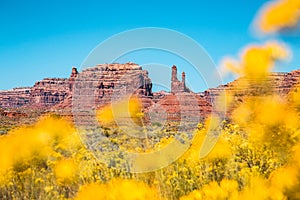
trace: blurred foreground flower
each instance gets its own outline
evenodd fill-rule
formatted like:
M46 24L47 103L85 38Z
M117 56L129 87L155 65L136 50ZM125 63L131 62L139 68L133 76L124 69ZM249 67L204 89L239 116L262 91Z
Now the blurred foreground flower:
M257 19L258 26L263 33L274 33L283 30L283 29L296 27L300 19L300 1L298 0L276 0L269 2L262 10L260 14Z
M145 183L132 180L114 179L106 184L91 184L82 186L75 200L120 200L118 199L127 200L157 200L161 199L157 190L146 185Z
M239 60L237 60L230 58L225 58L222 62L222 67L241 76L245 76L251 80L261 81L259 80L265 79L269 72L273 69L275 61L285 60L289 58L291 54L286 45L282 43L275 41L269 41L262 45L250 45L244 49L241 53Z
M59 161L55 164L54 172L57 179L58 183L62 184L66 184L71 183L74 181L75 181L77 173L77 165L74 160L68 159L64 159Z
M142 109L142 105L140 101L137 97L128 97L116 102L112 102L111 104L98 109L96 114L97 118L101 125L107 126L120 123L124 124L124 121L131 123L133 122L138 125L141 125Z

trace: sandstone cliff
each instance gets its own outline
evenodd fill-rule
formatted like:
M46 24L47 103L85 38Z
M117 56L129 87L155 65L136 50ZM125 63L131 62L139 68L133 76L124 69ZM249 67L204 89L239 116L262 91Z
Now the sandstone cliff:
M0 115L12 118L15 116L26 118L26 112L35 111L42 113L52 112L72 117L74 113L74 107L80 110L96 109L118 99L127 94L133 94L137 96L141 99L144 111L150 113L150 117L163 117L171 121L179 121L185 118L192 120L202 119L211 113L218 100L218 97L225 91L234 95L236 102L243 102L245 97L258 94L271 94L274 92L282 96L286 96L295 86L299 84L300 70L296 70L288 73L271 73L264 83L259 85L252 84L251 80L244 78L240 78L230 83L215 88L211 88L203 92L197 94L189 90L185 84L186 74L182 72L181 82L178 79L176 66L172 66L171 91L152 92L152 83L147 71L142 69L142 67L133 63L128 63L122 64L115 63L111 64L101 64L84 70L79 72L73 67L69 78L46 78L35 83L33 87L16 88L6 91L0 91L0 106L1 110ZM89 117L85 120L89 121Z

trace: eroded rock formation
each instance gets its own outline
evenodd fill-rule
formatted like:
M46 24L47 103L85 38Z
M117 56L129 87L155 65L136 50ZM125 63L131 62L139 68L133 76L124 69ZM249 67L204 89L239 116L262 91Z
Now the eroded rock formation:
M15 88L11 90L4 91L0 91L0 107L3 108L15 108L24 106L29 104L31 95L31 88L29 87L24 87L22 88Z
M270 73L267 78L258 83L256 81L243 77L239 78L234 81L224 85L221 85L215 88L211 88L198 94L206 98L207 101L212 102L216 102L219 96L226 91L226 93L230 94L234 96L235 100L242 102L246 97L260 95L272 95L276 94L282 96L280 97L285 97L300 84L300 70L296 70L286 73L282 72L278 72Z
M149 109L152 115L167 121L184 122L189 122L194 121L198 122L203 120L205 118L211 113L212 109L212 105L203 97L192 92L186 87L185 82L185 72L182 72L182 79L180 82L177 77L177 67L172 65L171 88L171 93L166 93L158 94L154 95L159 97L155 104L151 107Z
M79 72L73 67L69 78L47 78L37 82L31 87L16 88L6 91L0 91L0 107L7 116L15 109L19 109L26 108L27 111L31 109L38 109L44 113L50 111L56 113L72 116L74 111L74 106L80 110L95 109L108 104L119 99L124 95L133 94L137 96L141 99L144 111L149 114L150 117L154 115L172 121L179 121L185 118L192 120L202 119L211 113L218 100L218 98L224 91L232 93L237 102L243 102L245 97L258 94L269 94L276 93L282 96L286 96L295 86L299 84L300 76L300 70L296 70L288 73L271 73L262 85L253 85L250 79L240 78L232 82L215 88L211 88L203 92L197 94L191 91L186 87L185 82L186 74L182 72L181 82L177 77L177 66L172 66L171 91L152 92L152 83L147 71L137 64L131 63L119 64L115 63L113 64L101 64L84 70Z
M186 86L185 81L185 72L182 72L182 80L180 81L178 80L177 75L177 68L174 64L172 67L171 85L171 91L172 93L189 92L189 90Z
M144 109L145 109L153 104L152 97L153 97L151 80L148 76L148 72L138 65L133 63L118 64L103 64L90 68L84 69L77 77L75 81L72 96L72 113L77 124L81 126L92 126L96 123L94 114L95 110L123 98L128 98L128 96L135 95L140 98Z

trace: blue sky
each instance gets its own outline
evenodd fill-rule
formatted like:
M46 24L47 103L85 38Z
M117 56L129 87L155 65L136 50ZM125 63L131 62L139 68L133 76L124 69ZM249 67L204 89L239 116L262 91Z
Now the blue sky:
M21 86L32 86L34 82L46 77L68 77L72 66L80 66L89 53L101 42L113 35L130 29L146 27L158 27L176 30L192 38L205 48L215 63L219 62L223 56L228 55L235 56L242 47L253 42L262 42L270 38L257 38L251 31L251 24L258 10L266 0L258 0L244 1L238 0L184 1L132 1L63 1L55 0L51 1L15 0L0 0L0 65L1 69L0 78L0 90ZM280 66L275 70L282 71L287 71L300 68L299 48L300 40L298 35L278 38L289 44L294 52L294 59L290 62ZM169 65L176 64L171 59L163 62ZM139 63L139 59L131 56L130 61Z

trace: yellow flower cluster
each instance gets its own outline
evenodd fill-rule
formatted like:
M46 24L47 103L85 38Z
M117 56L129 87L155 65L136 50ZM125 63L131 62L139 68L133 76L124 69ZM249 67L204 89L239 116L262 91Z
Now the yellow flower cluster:
M75 200L118 200L120 199L125 200L157 200L161 199L157 190L146 185L145 183L132 180L114 179L109 182L105 184L96 184L94 183L82 186L79 191L77 196Z
M300 20L300 2L297 0L278 0L271 3L270 3L264 8L264 12L259 17L259 28L265 33L273 33L281 30L285 28L291 28L296 26L298 21Z
M295 198L299 196L300 157L299 131L297 114L295 110L289 109L293 103L284 101L277 97L260 97L249 100L237 107L234 112L234 124L209 118L204 124L199 124L190 148L180 159L168 166L154 172L135 174L123 171L118 167L123 161L119 150L106 155L114 167L106 166L95 159L91 153L82 146L75 130L70 123L60 118L44 117L34 126L24 127L14 130L0 138L1 147L0 162L1 175L0 182L0 195L8 198L49 199L63 199L67 198L84 199L205 199L278 199ZM212 126L220 131L219 139L214 147L206 157L200 159L199 155L206 136L210 130ZM162 132L157 143L148 146L148 151L158 151L170 143L180 133L170 132ZM112 137L117 143L132 149L136 149L129 135L120 134L110 133L107 137ZM267 111L268 106L276 113L270 115ZM249 109L246 115L238 109ZM260 127L261 132L257 133L255 127ZM116 132L115 128L106 130ZM285 119L286 115L292 119ZM271 140L266 136L272 136ZM239 114L243 119L238 118Z
M119 126L121 122L122 124L122 120L126 120L130 119L135 123L139 125L142 124L140 120L142 116L141 108L142 106L140 101L137 97L133 97L129 96L122 99L121 101L113 102L109 105L101 108L97 110L97 114L96 115L99 122L104 126L110 126L117 123Z
M81 143L76 129L67 121L59 117L47 116L40 119L35 125L19 127L0 137L0 199L68 199L85 200L93 199L114 200L118 199L131 200L169 199L174 200L215 200L235 200L242 199L271 200L300 199L300 88L298 84L285 98L271 90L272 82L268 75L276 61L288 58L290 54L285 44L271 41L261 45L252 45L245 48L238 60L226 58L223 64L226 68L244 77L234 83L245 91L236 95L233 91L222 94L216 104L217 110L222 110L225 105L228 111L227 120L223 121L213 116L197 126L189 149L177 160L170 164L166 161L173 159L181 144L190 144L190 134L178 132L173 125L154 128L148 131L143 124L142 104L137 97L128 97L97 110L96 115L104 133L111 145L103 144L99 152L106 161L106 165L97 160ZM267 33L295 26L300 18L300 0L278 0L269 4L260 17L260 28ZM124 169L140 166L128 166L124 151L144 154L155 153L155 157L142 159L139 164L146 168L154 163L163 164L164 168L145 173L130 173ZM159 154L171 144L175 144L172 149L168 148L164 155ZM213 139L212 145L206 145L207 139ZM181 138L180 144L175 138ZM124 128L125 124L131 124Z
M0 137L0 172L3 173L15 167L21 163L25 164L31 160L35 158L44 160L55 154L55 150L60 150L60 151L76 149L80 145L80 141L77 136L76 131L71 124L61 119L57 119L50 117L45 117L40 120L37 124L33 126L25 127L18 128L12 131L8 135L4 135Z
M242 76L246 76L246 77L256 81L261 81L261 79L265 79L268 74L274 67L275 61L288 59L290 54L289 50L285 44L275 41L269 41L262 45L250 45L245 48L241 53L239 60L233 59L228 57L224 58L222 64L224 68Z

